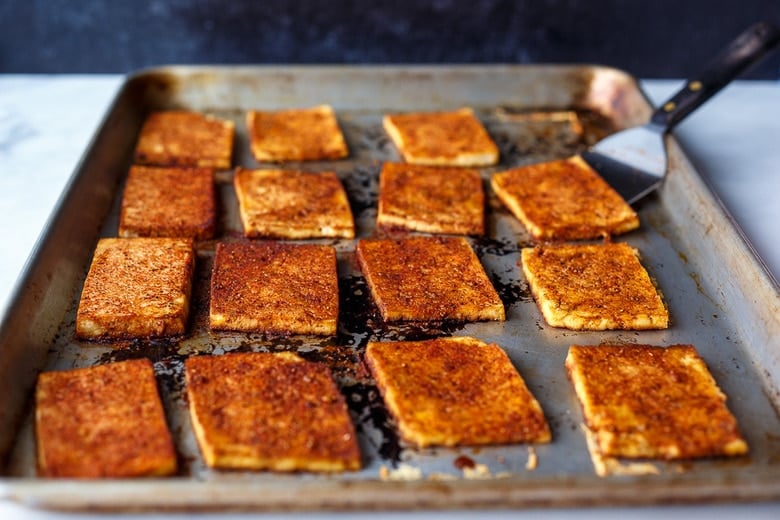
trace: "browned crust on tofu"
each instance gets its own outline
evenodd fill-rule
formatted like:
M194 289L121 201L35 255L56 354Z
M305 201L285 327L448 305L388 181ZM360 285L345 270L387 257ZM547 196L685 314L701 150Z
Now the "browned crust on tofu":
M336 255L334 247L308 244L299 245L270 242L242 243L221 243L217 245L211 281L210 312L210 329L256 332L271 332L299 334L336 335L339 305Z
M347 145L338 123L334 110L328 104L308 108L271 111L263 111L253 110L248 112L246 121L252 153L257 160L262 162L322 160L344 159L349 153Z
M461 320L466 321L505 320L504 306L473 250L464 237L411 237L399 240L360 240L356 248L357 260L370 288L373 297L385 321L406 321Z
M38 378L35 396L35 421L39 475L45 477L91 478L110 478L169 475L175 473L177 468L176 454L157 388L152 363L145 358L80 369L41 373Z
M189 313L191 284L195 260L192 239L174 238L104 238L98 242L83 288L76 319L76 337L83 339L101 339L180 335L185 332Z
M407 162L415 164L447 166L487 166L497 164L499 157L499 150L480 121L476 118L469 107L449 112L425 112L385 115L383 119L383 126Z
M233 122L208 115L189 111L163 111L150 114L142 127L136 147L134 157L136 164L163 166L206 167L223 169L230 168L235 130Z
M615 329L628 330L663 329L668 327L668 312L648 273L640 263L637 251L624 243L607 243L602 245L582 244L540 245L533 248L525 248L520 252L522 269L545 320L549 325L577 330L602 330Z
M182 237L204 240L212 238L215 233L216 211L216 202L213 176L215 171L210 168L173 168L133 166L129 172L121 204L118 233L120 237Z
M477 170L464 168L424 166L400 163L385 163L381 169L377 221L377 226L384 230L401 229L432 233L479 235L484 234L484 193L481 176Z
M239 209L245 236L252 238L261 237L299 239L328 237L341 238L355 238L354 222L346 193L336 174L332 172L312 173L284 170L254 170L237 168L234 177L234 185L239 203Z
M550 441L551 433L540 405L530 392L505 352L498 345L485 343L469 336L422 341L378 343L368 342L365 358L389 409L397 421L403 439L420 447L436 445L450 446L517 443L522 442L545 443Z
M361 469L361 457L354 428L345 402L326 365L305 361L294 353L246 353L191 357L184 363L190 414L196 436L206 463L211 467L282 471L307 471L330 472Z
M692 345L674 345L666 348L647 345L618 345L586 346L575 345L570 347L565 364L582 407L588 427L595 437L601 454L612 457L678 459L728 455L733 456L746 454L749 448L740 434L736 420L726 407L726 398Z
M593 170L578 155L567 159L535 164L513 169L493 175L491 185L498 197L525 226L536 240L574 240L621 234L639 227L639 219L633 209Z

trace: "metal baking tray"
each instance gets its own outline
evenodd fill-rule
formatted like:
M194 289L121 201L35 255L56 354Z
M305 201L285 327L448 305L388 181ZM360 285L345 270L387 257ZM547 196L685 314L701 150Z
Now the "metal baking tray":
M488 236L471 240L506 305L507 322L383 325L354 261L354 240L331 240L339 253L341 314L339 336L332 338L208 332L208 277L215 241L199 243L190 333L182 339L93 344L74 341L74 318L84 278L98 237L116 235L118 203L142 120L152 109L186 108L236 120L235 164L258 167L248 150L243 117L247 109L302 107L328 102L335 107L352 153L348 159L334 162L284 164L285 168L335 171L346 185L360 238L373 235L379 169L383 161L401 159L380 126L384 112L473 107L501 148L501 164L482 170L486 181L495 170L576 153L605 132L645 122L651 108L632 77L620 71L596 66L463 66L281 67L169 67L140 72L126 80L69 182L14 294L0 328L0 497L42 508L115 511L145 509L223 510L484 508L761 500L780 497L780 299L777 285L754 255L737 227L670 137L670 176L660 191L637 205L642 229L617 238L638 248L649 273L656 279L671 313L671 327L663 331L574 332L546 326L517 267L520 246L532 243L524 229L488 192ZM218 354L238 350L294 350L311 359L328 363L348 400L365 460L362 471L331 475L209 470L202 461L187 417L182 371L183 359L198 352ZM654 464L657 473L596 476L581 427L583 418L562 364L569 345L620 341L661 345L693 343L725 393L750 446L749 457ZM441 335L471 335L503 346L541 404L552 428L553 443L531 447L523 445L416 450L401 442L361 359L368 340L419 339ZM172 478L92 481L42 479L36 476L32 391L38 371L85 366L143 356L152 358L180 459L180 473ZM217 174L221 206L221 240L242 239L229 170ZM586 131L578 136L564 117L538 120L531 112L557 113L577 110Z

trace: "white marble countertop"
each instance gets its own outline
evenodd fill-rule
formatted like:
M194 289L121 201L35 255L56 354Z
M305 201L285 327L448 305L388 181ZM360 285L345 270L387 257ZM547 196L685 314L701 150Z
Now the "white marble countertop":
M64 186L89 142L123 79L119 75L102 76L88 75L44 76L0 75L0 248L0 314L5 309L14 285ZM730 86L678 127L674 133L693 164L723 202L776 279L780 279L780 82L752 82L740 81ZM779 503L769 504L623 509L600 509L572 511L491 512L489 518L623 518L627 516L653 518L662 515L675 517L710 518L714 515L743 516L754 518L780 518ZM64 516L25 508L0 501L0 518L48 518ZM681 81L643 81L643 87L655 103L662 101ZM310 518L360 518L359 514L321 514ZM474 513L447 512L451 518L470 518ZM396 513L372 513L372 517L393 518L403 516ZM165 518L185 518L185 515L160 515ZM433 514L417 516L433 518Z

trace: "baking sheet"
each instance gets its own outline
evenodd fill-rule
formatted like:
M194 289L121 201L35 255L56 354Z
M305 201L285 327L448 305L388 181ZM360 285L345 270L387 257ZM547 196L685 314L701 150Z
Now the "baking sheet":
M780 377L780 300L776 286L751 253L732 223L672 140L670 144L671 177L659 192L637 206L643 228L618 238L640 249L644 264L662 289L673 322L668 330L635 332L574 332L545 325L516 264L521 246L532 243L526 232L490 192L488 198L488 236L471 241L507 307L507 322L383 325L353 260L354 240L327 240L338 249L342 313L336 338L293 337L207 332L208 277L214 242L199 243L191 332L183 339L94 344L73 341L73 324L81 287L97 238L116 235L118 201L139 128L149 110L183 107L233 119L237 124L236 164L256 168L247 146L243 116L247 109L298 107L330 102L336 110L352 153L347 160L322 163L289 163L286 168L335 171L345 184L357 222L358 238L372 235L380 163L401 158L381 128L381 114L392 111L474 108L502 150L501 164L483 170L483 175L530 162L563 157L583 148L611 126L626 127L643 122L651 111L633 79L619 71L598 67L536 66L487 66L481 67L171 67L141 73L127 80L68 186L0 327L0 389L5 397L0 408L0 452L5 460L0 487L2 496L36 506L72 509L280 509L488 507L763 499L780 497L780 421L776 412ZM292 350L330 365L349 402L366 466L359 472L331 475L225 472L206 469L198 451L183 401L182 360L195 353L219 354L236 350ZM596 477L581 428L582 417L562 363L569 345L609 341L658 344L694 343L725 393L752 450L748 458L655 464L658 474ZM474 336L503 346L544 409L554 436L550 445L416 450L399 442L393 424L359 358L368 340L418 339L450 334ZM168 479L89 482L44 480L36 477L30 396L39 369L62 369L142 356L152 358L180 457L180 475ZM240 239L241 231L229 171L218 173L223 240ZM559 112L576 108L587 125L584 140L575 135L566 122L534 121L528 111ZM602 124L590 111L605 115L610 125Z

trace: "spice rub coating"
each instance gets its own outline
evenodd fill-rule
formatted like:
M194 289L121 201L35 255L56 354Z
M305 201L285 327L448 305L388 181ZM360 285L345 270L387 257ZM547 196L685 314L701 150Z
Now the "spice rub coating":
M355 232L354 222L346 193L339 179L334 172L313 173L285 170L255 170L236 168L234 184L239 203L239 209L245 236L252 238L260 237L298 239L330 237L339 238L354 238Z
M251 152L257 161L264 162L321 160L333 160L348 157L349 151L334 111L330 105L320 105L315 107L272 111L251 110L247 114L246 123L249 135Z
M212 272L209 321L211 330L231 330L253 332L274 332L296 334L332 335L336 334L339 307L336 253L332 246L307 244L287 244L275 242L218 243Z
M525 226L536 240L574 240L621 234L639 227L639 219L633 209L591 168L578 155L567 159L529 165L495 174L491 179L491 184L498 197Z
M470 108L462 108L454 111L444 112L415 112L385 115L383 119L383 127L408 163L427 165L450 166L488 166L496 164L499 158L498 148L482 124L476 117Z
M83 339L96 339L150 337L180 335L185 332L189 314L191 288L195 257L192 239L176 238L103 238L98 243L83 288L76 318L76 337Z
M447 320L480 321L485 320L505 320L505 312L503 304L479 260L466 239L461 237L428 237L418 236L398 240L384 239L360 240L356 248L357 260L370 288L373 297L385 321L424 321Z
M142 126L134 154L135 163L145 165L168 166L206 167L226 169L231 166L235 127L233 122L197 112L172 110L151 113Z
M354 428L345 402L326 365L306 361L291 352L277 353L237 353L218 356L199 356L189 358L185 363L185 374L190 413L195 433L206 463L211 467L282 471L308 471L331 472L360 469L361 457Z
M35 425L39 474L44 477L89 478L115 478L170 475L176 472L177 462L175 450L158 392L152 364L147 358L72 370L44 372L39 375L35 393Z
M517 443L523 442L544 443L551 441L551 433L540 405L531 393L506 354L499 346L468 337L453 337L422 341L386 342L370 342L367 347L365 358L388 407L397 421L401 435L407 441L421 447L436 445L448 446Z
M123 194L120 211L118 233L120 237L185 237L203 241L214 237L216 223L216 200L213 176L215 172L210 168L184 168L131 166Z
M663 329L668 327L668 312L650 277L638 259L638 252L627 244L617 243L599 244L575 244L541 245L521 250L521 263L523 272L546 322L552 326L578 330L604 330L615 329L628 330Z
M644 345L615 345L585 346L575 345L570 347L565 364L584 413L587 426L595 436L599 450L608 457L682 459L713 456L735 456L747 453L748 446L740 434L736 420L725 405L726 399L693 345L675 345L667 347Z
M485 229L484 208L485 200L481 176L477 170L466 168L424 166L389 162L383 165L380 176L380 187L377 218L377 226L383 229L404 229L432 233L474 235L482 235Z

